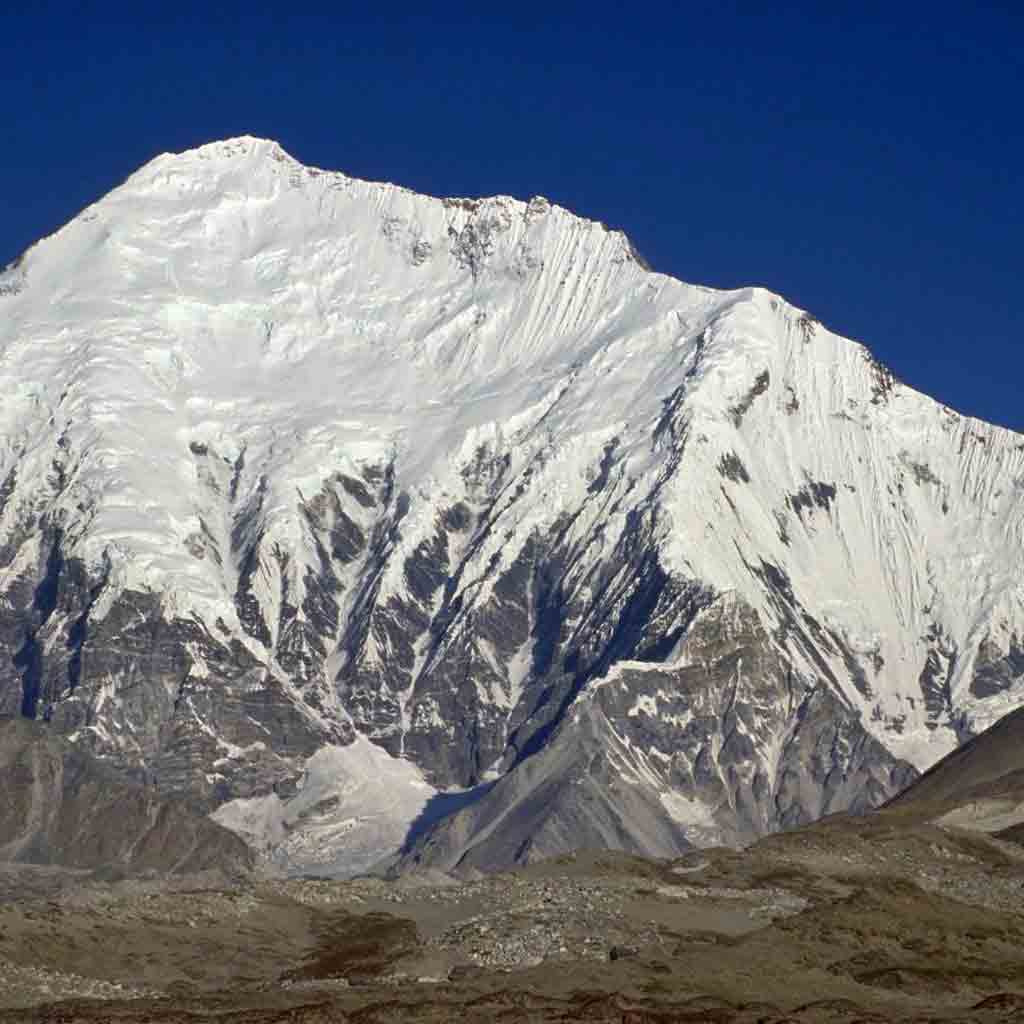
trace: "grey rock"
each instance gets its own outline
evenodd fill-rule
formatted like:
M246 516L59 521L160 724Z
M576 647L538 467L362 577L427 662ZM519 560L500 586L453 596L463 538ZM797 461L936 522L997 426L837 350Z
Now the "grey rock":
M115 771L60 738L40 724L17 718L0 720L0 860L21 863L140 872L191 873L215 868L232 875L248 872L254 862L250 851L238 837L211 821L184 801L160 798L153 787L126 783Z

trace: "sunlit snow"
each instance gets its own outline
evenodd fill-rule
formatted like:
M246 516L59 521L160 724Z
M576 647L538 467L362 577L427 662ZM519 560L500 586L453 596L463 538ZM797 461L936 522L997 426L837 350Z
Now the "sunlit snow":
M837 336L764 288L725 292L689 285L644 269L624 236L541 199L441 200L302 166L269 141L242 138L156 159L0 275L0 484L17 470L16 497L0 508L0 532L10 533L53 468L54 441L76 455L56 510L69 551L111 574L91 613L99 617L119 587L161 593L167 614L218 621L264 659L268 653L238 628L235 559L206 557L204 536L228 553L235 524L222 496L231 490L236 508L261 495L263 541L307 566L319 558L299 508L333 475L387 463L410 504L380 580L379 600L404 588L403 557L431 535L440 506L467 494L463 470L480 451L508 457L511 476L530 464L530 480L493 513L502 522L467 552L466 575L480 604L529 539L566 514L595 564L608 555L638 502L657 496L659 560L666 570L743 600L772 624L780 619L755 571L764 562L784 567L795 599L870 669L869 688L856 688L841 653L824 650L846 701L889 750L923 768L1024 698L1020 685L988 700L969 693L977 647L988 636L1004 650L1011 636L1024 637L1024 439L962 416L898 383L880 396L878 371L861 346ZM360 737L350 748L326 747L307 762L301 790L286 802L273 795L231 801L217 817L263 846L281 863L355 872L397 845L432 793L418 768ZM935 623L961 655L948 668L949 713L930 721L919 683ZM517 703L532 661L525 645L505 668L508 688L491 696L506 711ZM253 591L273 630L283 600L274 580L257 574ZM611 499L580 514L608 451L614 451ZM666 812L700 825L706 810L666 792ZM26 544L0 575L5 582L28 570L38 553ZM821 666L794 646L797 667L814 677ZM644 696L629 714L656 715L658 700ZM342 618L350 612L355 586L339 596ZM332 636L327 665L336 670L342 657ZM641 774L663 789L657 769L644 763ZM637 772L637 753L616 752ZM438 714L425 698L414 714Z

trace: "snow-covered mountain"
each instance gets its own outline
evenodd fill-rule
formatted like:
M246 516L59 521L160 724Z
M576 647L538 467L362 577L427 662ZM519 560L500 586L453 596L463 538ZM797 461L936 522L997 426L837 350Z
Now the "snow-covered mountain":
M170 792L187 792L275 859L298 869L357 870L405 843L407 861L493 865L595 843L666 854L693 842L739 840L833 810L871 806L1024 699L1024 437L962 416L901 384L862 347L761 288L721 293L650 272L623 235L539 199L435 199L302 166L271 142L246 137L156 159L0 275L0 712L39 718L126 771Z

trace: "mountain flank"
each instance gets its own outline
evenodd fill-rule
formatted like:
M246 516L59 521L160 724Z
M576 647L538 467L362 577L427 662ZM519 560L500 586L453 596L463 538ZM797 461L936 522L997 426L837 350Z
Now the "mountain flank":
M16 863L127 872L192 873L215 869L232 875L252 869L252 854L239 838L186 805L183 801L160 797L154 789L126 781L116 770L88 755L42 725L22 719L0 720L0 861Z
M988 832L1019 842L1024 838L1024 708L1019 708L1005 716L987 730L944 758L904 791L887 804L887 809L905 816L921 819L927 817L943 823Z
M650 271L624 236L540 197L436 198L301 165L271 141L241 137L155 158L0 275L0 714L30 719L160 800L184 800L243 838L264 864L294 874L354 875L385 859L401 868L501 868L591 846L668 858L702 845L738 845L836 813L871 810L1024 700L1024 437L961 415L906 386L859 345L761 287L718 292Z

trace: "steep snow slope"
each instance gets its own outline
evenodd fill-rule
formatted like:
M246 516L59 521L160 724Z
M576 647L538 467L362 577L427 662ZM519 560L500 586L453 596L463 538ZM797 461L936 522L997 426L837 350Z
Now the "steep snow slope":
M301 166L271 142L242 138L156 159L0 276L0 644L0 710L42 718L129 772L198 797L261 843L285 842L335 870L372 856L344 794L361 790L352 756L340 759L332 813L287 818L307 785L327 800L321 768L362 734L388 755L413 796L395 801L382 853L418 812L416 786L475 791L481 798L423 838L415 857L490 864L590 841L661 851L716 837L743 838L829 810L874 803L1020 701L1024 692L1024 438L960 416L899 383L865 351L763 289L717 292L648 272L622 235L539 199L438 200Z

